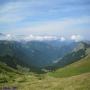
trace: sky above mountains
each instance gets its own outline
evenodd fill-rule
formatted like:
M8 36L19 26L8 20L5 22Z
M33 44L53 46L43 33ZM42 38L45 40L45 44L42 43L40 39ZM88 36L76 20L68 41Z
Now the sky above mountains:
M89 39L90 37L90 0L0 0L0 32L3 33L17 34L19 35L23 34L27 35L31 34L36 35L52 35L68 37L73 35L73 36L77 35L86 38L84 39Z

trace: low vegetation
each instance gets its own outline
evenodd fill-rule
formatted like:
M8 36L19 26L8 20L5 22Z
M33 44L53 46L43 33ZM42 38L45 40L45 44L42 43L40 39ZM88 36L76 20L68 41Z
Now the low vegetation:
M16 90L90 90L90 78L89 80L90 76L90 58L89 56L87 57L86 58L72 64L65 67L61 69L55 70L57 71L46 73L48 74L36 74L31 72L29 73L24 74L16 73L17 72L11 69L9 69L13 71L11 73L11 71L6 74L6 75L2 73L1 75L0 73L0 86L1 90L3 89L1 88L7 87L12 88L14 87L18 89Z
M85 73L90 72L90 56L88 56L83 59L81 59L81 60L70 65L68 65L65 67L57 70L53 72L47 73L51 76L56 77L67 77L83 74L81 73Z

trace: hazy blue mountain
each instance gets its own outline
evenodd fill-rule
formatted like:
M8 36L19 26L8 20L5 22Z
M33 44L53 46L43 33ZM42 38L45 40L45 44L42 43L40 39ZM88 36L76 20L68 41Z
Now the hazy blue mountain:
M89 46L90 45L82 42L71 42L73 41L62 42L57 40L51 41L30 41L26 42L20 41L22 42L14 41L1 40L0 43L0 61L5 63L9 66L13 68L17 69L17 66L20 65L21 67L25 67L33 69L37 69L48 68L46 69L53 68L61 67L63 66L74 62L75 61L79 60L81 58L85 57L86 53L85 52L86 50Z
M7 56L7 55L18 59L27 64L29 64L29 66L41 67L49 64L52 64L54 60L64 55L63 51L64 52L67 51L68 53L68 50L66 50L67 46L66 48L62 47L58 48L44 42L37 41L33 41L24 43L15 41L0 41L0 56Z
M75 49L74 47L73 50L65 55L61 58L57 58L59 59L56 61L59 61L54 64L50 66L47 66L46 69L53 70L58 68L63 67L69 64L71 64L75 62L80 60L85 57L89 55L87 54L90 54L90 53L87 52L90 52L90 44L85 41L86 42L79 42L75 43L76 45Z

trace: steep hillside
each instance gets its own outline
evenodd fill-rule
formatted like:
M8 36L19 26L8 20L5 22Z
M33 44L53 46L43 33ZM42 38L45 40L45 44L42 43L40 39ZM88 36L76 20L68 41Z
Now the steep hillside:
M24 68L29 68L33 71L37 71L41 70L40 71L45 68L49 70L51 70L62 67L77 61L87 56L86 53L87 48L89 48L90 46L90 45L82 42L62 42L62 44L60 44L60 46L56 44L55 46L53 45L51 44L53 43L48 42L48 43L45 41L46 42L36 41L21 42L15 41L7 41L4 40L0 41L0 61L5 63L9 66L13 68L17 69L17 66L26 67ZM53 42L54 44L54 41Z
M24 74L19 73L15 70L1 63L0 66L0 90L5 89L5 87L10 89L15 88L19 90L90 90L90 78L89 80L90 76L90 57L86 57L86 58L72 64L61 69L58 69L57 71L49 73L50 74L43 74L27 73L28 74L24 73Z
M65 67L67 65L71 64L80 60L86 57L90 54L88 51L90 51L90 44L89 44L85 42L78 42L74 44L75 46L71 52L70 50L70 52L65 54L64 56L59 58L55 61L58 61L53 64L44 68L47 70L51 70L49 71L54 70L55 70L59 68ZM75 44L76 44L77 45L75 45Z
M59 69L55 70L57 71L51 72L49 74L50 76L59 77L67 77L83 74L81 73L85 73L90 72L90 53L88 56L76 62L66 66L66 67ZM90 52L90 49L87 51Z
M35 75L37 74L25 74L23 75L11 74L15 76L12 78L11 77L13 76L10 76L10 78L2 78L3 81L4 79L3 83L0 79L1 83L0 81L0 88L1 90L5 88L6 87L10 89L14 88L14 87L19 90L90 90L90 78L89 80L90 76L90 72L86 73L82 73L82 74L69 77L65 77L65 76L62 78L58 77L60 78L53 77L49 75L45 74L41 75L42 74Z
M7 83L14 80L15 78L23 74L24 73L22 73L19 71L12 68L8 66L4 63L0 62L0 84L5 83Z
M42 68L48 65L52 65L55 61L56 60L57 62L57 59L62 57L66 54L72 51L78 43L73 44L75 43L73 43L72 48L71 46L66 44L66 43L61 44L59 48L59 44L57 48L57 46L53 46L53 45L49 43L49 44L45 42L35 41L24 42L12 41L7 41L4 40L0 41L0 54L1 58L5 59L5 60L2 60L5 62L10 63L8 62L13 63L13 64L16 69L15 64L23 65L22 66L28 67L32 68L30 67L37 68ZM8 59L7 61L6 58Z

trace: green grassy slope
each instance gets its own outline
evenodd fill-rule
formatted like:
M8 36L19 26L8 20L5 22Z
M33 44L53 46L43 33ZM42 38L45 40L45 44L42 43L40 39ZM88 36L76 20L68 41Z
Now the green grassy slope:
M18 76L15 80L15 82L11 83L12 82L5 84L3 84L3 86L10 87L10 88L15 87L17 87L17 90L90 90L90 78L89 80L90 76L90 73L85 73L83 74L77 75L75 76L62 78L58 78L47 76L46 76L41 79L40 79L37 77L31 75L27 75L19 77Z
M88 55L88 56L83 59L82 59L79 61L69 65L63 68L57 70L53 72L47 73L51 76L58 77L67 77L77 75L84 73L90 72L90 55Z
M8 75L12 75L16 76L12 79L14 80L13 82L10 78L6 80L8 80L8 82L6 82L0 83L0 87L2 88L2 86L11 87L9 88L15 87L19 90L90 90L90 57L88 54L88 56L81 60L65 67L57 70L58 71L47 73L49 74L38 74L38 75L33 73L31 74L25 74L21 75L15 74L17 73L13 70L9 68L8 69L12 71L8 72L10 74ZM5 67L6 66L2 67L5 68ZM3 70L6 71L8 70Z
M21 73L14 69L10 67L9 67L3 63L1 61L0 64L0 84L5 83L7 83L12 81L17 77L21 75Z
M18 85L19 87L18 86L19 90L90 90L90 78L89 80L90 76L90 73L84 73L86 74L77 75L72 77L64 78L60 78L48 77L48 76L43 79L39 80L34 78L35 79L28 79L28 81L27 82L23 82Z

